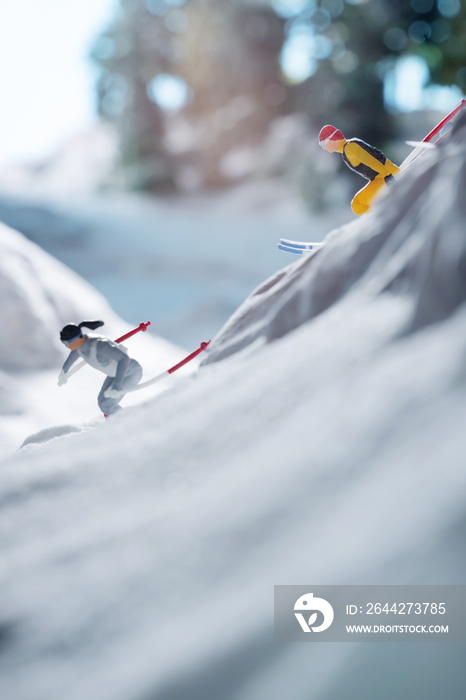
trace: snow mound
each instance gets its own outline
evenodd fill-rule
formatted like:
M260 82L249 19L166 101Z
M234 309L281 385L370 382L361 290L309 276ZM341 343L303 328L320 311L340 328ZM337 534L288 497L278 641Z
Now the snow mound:
M372 298L393 294L409 303L410 309L403 332L409 333L449 316L466 299L466 239L464 235L466 176L466 114L457 123L451 137L434 151L427 154L398 178L364 217L363 224L356 220L330 233L323 248L279 272L257 288L231 318L214 340L205 363L220 360L242 349L259 338L270 343L322 313L351 291Z
M11 371L35 370L56 367L63 355L63 349L58 338L58 331L65 323L88 316L102 315L114 322L116 318L106 302L94 289L77 275L11 228L0 223L0 293L2 300L0 308L0 368Z
M21 448L23 448L29 445L36 445L45 443L57 438L81 432L84 428L74 425L60 425L52 428L44 429L27 437L22 443Z

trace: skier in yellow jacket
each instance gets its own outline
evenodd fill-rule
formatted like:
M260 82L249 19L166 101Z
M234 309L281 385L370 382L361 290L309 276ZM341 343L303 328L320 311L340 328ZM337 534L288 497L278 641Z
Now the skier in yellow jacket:
M354 213L358 215L364 214L369 208L380 189L394 177L399 172L399 168L395 165L379 150L357 138L346 140L342 132L332 125L325 125L319 133L319 145L329 152L338 152L342 154L345 165L370 181L359 191L352 200L351 206Z

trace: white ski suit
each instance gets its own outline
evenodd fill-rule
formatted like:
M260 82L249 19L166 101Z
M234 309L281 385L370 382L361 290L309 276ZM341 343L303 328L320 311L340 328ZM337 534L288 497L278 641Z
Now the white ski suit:
M105 415L111 415L120 409L119 403L125 394L125 388L138 384L142 377L142 369L137 361L128 357L126 348L104 337L88 334L84 343L80 348L71 351L62 367L62 371L65 375L74 363L80 358L84 359L89 365L107 375L98 397L98 406Z

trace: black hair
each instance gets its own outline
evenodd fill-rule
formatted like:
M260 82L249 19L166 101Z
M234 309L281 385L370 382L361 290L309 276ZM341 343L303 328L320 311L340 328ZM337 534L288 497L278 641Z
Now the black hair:
M78 324L69 324L63 327L60 333L60 341L67 341L82 336L82 327L88 328L94 330L104 325L104 322L101 320L97 320L93 321L84 321Z

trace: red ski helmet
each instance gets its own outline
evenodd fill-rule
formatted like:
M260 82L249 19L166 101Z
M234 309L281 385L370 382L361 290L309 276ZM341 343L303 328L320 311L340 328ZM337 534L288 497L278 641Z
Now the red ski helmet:
M319 145L325 149L326 144L330 141L339 141L345 138L343 134L340 130L335 127L331 125L325 125L321 130L319 134Z

